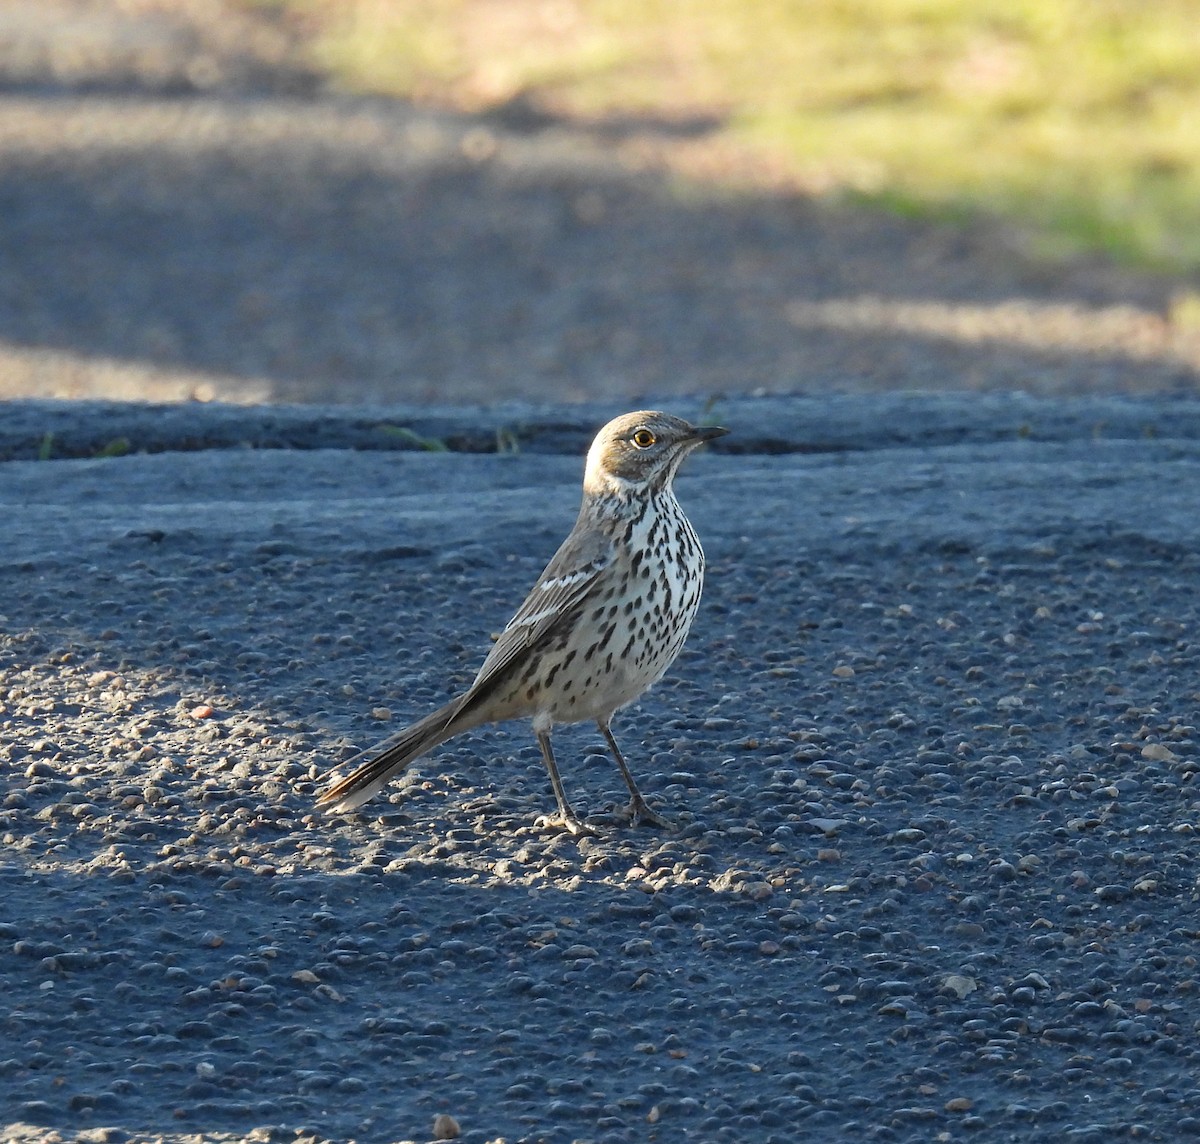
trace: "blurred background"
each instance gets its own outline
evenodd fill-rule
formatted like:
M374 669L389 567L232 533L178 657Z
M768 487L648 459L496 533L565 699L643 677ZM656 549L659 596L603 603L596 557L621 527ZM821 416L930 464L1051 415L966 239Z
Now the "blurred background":
M645 395L960 389L1042 393L1194 391L1200 371L1200 0L265 0L0 0L0 396L261 402L487 402L503 398L632 400Z

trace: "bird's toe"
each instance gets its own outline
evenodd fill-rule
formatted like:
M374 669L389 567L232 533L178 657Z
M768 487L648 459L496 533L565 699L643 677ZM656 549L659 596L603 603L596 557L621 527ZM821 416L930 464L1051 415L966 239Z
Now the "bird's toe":
M535 821L535 826L539 829L558 831L564 831L576 837L597 837L599 832L573 814L569 815L554 814L539 816Z
M646 824L666 830L674 830L674 823L652 809L643 799L635 798L630 800L623 817L632 825Z

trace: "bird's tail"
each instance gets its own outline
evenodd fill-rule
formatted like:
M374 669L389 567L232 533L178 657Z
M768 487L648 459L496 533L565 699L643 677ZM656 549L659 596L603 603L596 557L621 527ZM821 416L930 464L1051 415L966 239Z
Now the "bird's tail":
M374 796L397 774L418 758L447 740L474 725L471 721L463 721L458 718L463 705L460 697L429 714L383 742L351 758L347 763L354 768L343 777L332 782L318 797L317 804L332 812L354 810Z

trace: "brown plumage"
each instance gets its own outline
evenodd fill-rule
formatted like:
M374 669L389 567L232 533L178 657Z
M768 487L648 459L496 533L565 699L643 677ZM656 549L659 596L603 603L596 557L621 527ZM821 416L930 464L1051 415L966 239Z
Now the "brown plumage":
M699 605L705 560L694 531L675 498L671 484L681 462L693 448L728 432L719 428L698 428L660 411L639 411L616 418L601 429L588 452L582 506L574 527L502 633L468 690L376 747L349 761L352 771L326 788L317 801L332 810L349 811L363 804L410 763L447 740L481 724L530 716L556 797L561 825L572 833L588 831L566 799L550 743L554 724L594 720L603 734L631 793L630 817L663 826L665 822L647 806L613 738L609 722L616 711L637 698L662 676L681 650Z

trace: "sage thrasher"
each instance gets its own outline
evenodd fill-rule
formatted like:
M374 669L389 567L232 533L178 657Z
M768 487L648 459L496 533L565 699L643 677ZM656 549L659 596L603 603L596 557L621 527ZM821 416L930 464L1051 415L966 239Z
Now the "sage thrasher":
M631 796L629 819L664 826L668 824L645 803L609 728L612 716L659 680L681 651L699 604L705 561L697 536L674 496L672 481L682 461L697 446L729 432L722 428L700 428L660 411L638 411L618 417L600 429L587 455L582 506L574 527L498 639L468 690L376 747L348 761L358 766L324 790L317 801L333 810L351 811L373 797L391 778L434 747L480 724L530 716L558 804L559 824L572 834L590 833L567 802L550 742L554 724L594 720L613 754Z

